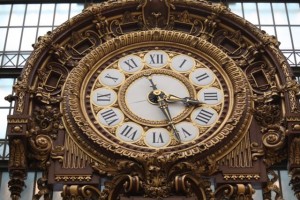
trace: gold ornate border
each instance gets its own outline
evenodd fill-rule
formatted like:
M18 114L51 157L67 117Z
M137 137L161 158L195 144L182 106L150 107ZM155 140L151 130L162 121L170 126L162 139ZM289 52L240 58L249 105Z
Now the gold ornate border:
M224 70L224 76L228 78L227 82L233 84L228 86L235 89L235 95L230 93L230 96L235 98L230 101L229 110L232 110L231 115L226 117L219 127L211 137L195 141L194 145L180 149L172 148L165 149L166 154L170 154L177 150L177 159L206 152L211 149L227 138L231 139L226 144L219 148L219 150L213 154L217 157L227 152L235 146L234 144L244 136L251 120L250 107L250 89L242 72L232 59L212 44L201 39L184 33L172 31L158 30L135 32L112 39L97 48L80 61L79 65L73 69L68 78L63 92L64 100L61 107L65 115L63 119L66 126L69 131L70 136L81 145L86 146L88 144L82 140L79 131L95 143L109 151L130 157L148 157L151 153L155 153L155 150L141 149L134 150L118 144L113 141L101 136L96 132L91 127L87 119L87 114L82 110L83 104L81 91L87 74L95 69L95 64L99 63L99 60L107 57L110 53L118 51L123 48L138 48L151 41L155 41L168 46L176 45L182 48L186 48L212 61L217 66L219 70ZM97 130L101 132L105 130ZM94 156L95 160L98 159Z

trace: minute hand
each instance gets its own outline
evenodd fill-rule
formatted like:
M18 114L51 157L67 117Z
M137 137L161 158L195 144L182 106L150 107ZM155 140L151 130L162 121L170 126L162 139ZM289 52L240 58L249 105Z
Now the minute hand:
M190 98L192 97L187 97L181 98L174 95L167 95L165 98L166 102L171 103L179 102L183 102L184 104L188 106L193 105L197 105L202 104L204 103L196 99Z
M168 106L168 104L165 99L165 95L162 91L158 90L157 86L154 83L152 79L151 74L147 74L144 76L146 76L150 83L153 90L153 94L157 97L157 102L159 106L159 107L164 114L168 121L168 123L171 127L177 140L180 142L181 141L180 138L179 133L175 126L170 113Z
M168 124L170 125L173 130L175 136L180 143L181 138L180 140L180 138L179 133L175 126L173 121L168 107L168 103L165 100L165 99L160 96L158 96L158 102L160 109L161 109L165 116L168 120Z

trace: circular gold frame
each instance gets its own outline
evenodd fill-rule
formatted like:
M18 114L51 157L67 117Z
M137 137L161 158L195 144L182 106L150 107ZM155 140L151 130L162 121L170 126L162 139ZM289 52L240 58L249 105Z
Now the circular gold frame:
M84 101L85 95L83 86L85 86L87 81L86 77L95 70L99 61L105 62L111 58L109 55L114 52L118 52L122 49L138 48L153 42L157 44L169 46L175 46L182 49L186 49L197 54L210 61L223 74L227 84L231 88L229 105L227 105L229 112L219 123L218 127L214 128L212 135L198 138L192 144L184 144L177 146L164 149L162 153L169 154L176 152L178 159L204 153L208 153L208 150L214 149L214 154L216 158L231 150L234 146L233 144L241 140L250 125L251 119L250 109L251 105L250 100L250 88L242 72L232 59L212 44L201 39L184 33L172 31L158 30L151 30L131 33L117 37L101 45L86 56L80 62L71 72L65 85L63 93L64 99L61 106L67 113L63 118L64 123L69 131L71 137L83 146L89 146L91 142L112 152L122 155L135 158L137 157L146 158L158 150L141 147L136 147L132 148L129 144L120 144L119 141L108 134L103 129L95 130L88 118L88 114L84 108ZM98 151L88 152L96 161ZM79 141L83 138L89 138L87 142ZM80 96L76 95L81 91ZM235 89L235 94L231 91Z

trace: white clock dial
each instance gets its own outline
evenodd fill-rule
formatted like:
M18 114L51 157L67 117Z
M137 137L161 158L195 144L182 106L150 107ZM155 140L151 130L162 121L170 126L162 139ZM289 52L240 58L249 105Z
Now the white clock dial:
M152 50L154 51L150 51L145 55L144 59L147 65L151 67L152 68L161 68L167 65L169 58L168 54L166 52L159 50Z
M213 87L208 87L210 88L205 88L199 91L199 94L198 92L197 96L200 102L204 102L206 104L211 105L215 105L220 104L223 100L223 94L221 90L217 88Z
M98 112L97 117L97 118L102 125L109 127L113 127L119 124L124 120L124 116L122 112L118 109L117 108L107 107Z
M201 107L196 109L192 112L191 117L192 121L196 124L202 126L209 126L216 122L218 118L218 114L217 111L212 108L208 107Z
M123 57L119 60L118 64L120 69L127 73L131 74L141 70L144 66L143 62L141 58L135 55L130 55Z
M144 140L147 145L151 147L157 148L161 148L167 146L170 142L171 140L170 133L167 129L163 128L151 128L153 129L149 129L145 134L145 136Z
M121 125L121 126L117 128L116 132L116 136L122 140L122 141L127 142L135 142L141 139L143 133L143 129L142 126L141 126L136 123L131 122L127 122Z
M167 119L157 104L154 104L149 101L149 96L152 93L153 89L150 84L148 79L146 77L142 77L132 82L128 88L125 95L126 103L127 106L133 114L143 119L153 121L164 121ZM173 77L167 75L161 74L153 74L152 79L158 88L166 94L172 94L181 97L189 97L190 95L185 85L179 80ZM185 104L179 103L168 104L170 113L173 118L181 114L186 108Z
M106 69L104 70L103 70L101 74L100 74L98 78L100 82L101 83L105 86L112 87L116 87L120 85L124 82L125 78L124 74L119 71L120 70L112 69Z
M116 92L111 89L105 88L99 88L93 91L92 91L91 95L92 103L97 106L109 106L115 103L117 99L117 95Z
M193 123L187 122L181 122L177 124L175 126L179 133L181 142L188 142L192 141L198 137L199 133L199 129L195 126L194 127Z
M172 58L171 64L171 68L178 72L180 72L182 73L191 71L195 65L195 61L194 58L191 57L183 54L179 55L178 55Z
M197 86L205 86L209 85L213 83L215 79L215 75L210 69L206 68L199 68L190 73L190 76L189 76L192 83Z

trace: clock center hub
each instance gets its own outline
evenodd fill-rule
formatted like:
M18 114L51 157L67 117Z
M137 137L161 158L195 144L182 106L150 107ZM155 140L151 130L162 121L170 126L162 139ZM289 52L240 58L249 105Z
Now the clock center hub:
M159 102L159 96L163 96L163 97L167 95L162 91L160 90L153 90L155 91L151 91L148 95L148 101L152 104L157 105Z

